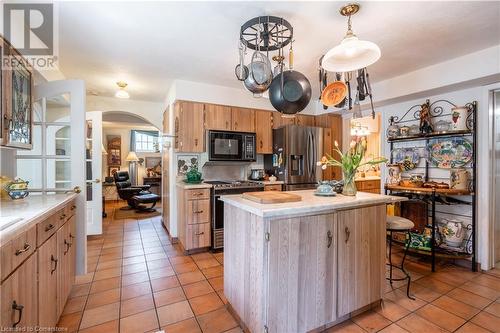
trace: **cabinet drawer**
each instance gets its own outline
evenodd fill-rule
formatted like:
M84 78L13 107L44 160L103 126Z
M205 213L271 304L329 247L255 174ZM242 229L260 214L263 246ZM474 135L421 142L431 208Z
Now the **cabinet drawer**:
M1 262L2 268L1 275L1 279L3 279L8 275L32 254L35 250L36 246L37 234L37 229L35 225L29 229L21 234L16 238L5 245L0 249L1 255Z
M198 199L209 199L210 197L210 189L193 189L191 190L186 190L185 192L186 198L187 200Z
M77 207L75 201L72 201L66 205L64 209L64 214L66 215L66 219L68 219L75 214Z
M44 221L41 222L37 224L37 246L39 246L52 235L57 231L59 225L61 224L57 221L59 221L59 217L56 215L52 215Z
M280 184L276 184L274 185L265 185L264 190L267 191L282 191L282 185Z
M186 236L185 249L188 250L206 247L210 247L210 236L211 230L210 223L205 223L201 224L187 225Z
M187 224L197 224L210 222L210 199L204 199L202 200L187 200L187 207L186 211L187 217Z

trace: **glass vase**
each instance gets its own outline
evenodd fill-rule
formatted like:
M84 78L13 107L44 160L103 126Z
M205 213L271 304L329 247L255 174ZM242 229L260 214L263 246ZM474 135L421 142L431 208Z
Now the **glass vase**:
M357 192L357 190L355 182L355 176L356 172L349 172L343 171L343 182L344 182L342 194L346 196L355 196Z

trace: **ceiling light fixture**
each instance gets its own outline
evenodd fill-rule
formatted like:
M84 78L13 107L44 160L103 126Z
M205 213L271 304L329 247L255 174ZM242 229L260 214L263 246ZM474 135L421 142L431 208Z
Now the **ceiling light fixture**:
M118 85L119 89L119 90L116 91L115 96L115 97L119 98L126 99L130 98L129 93L124 89L126 88L128 84L127 83L123 81L120 81L116 83Z
M348 17L348 29L344 38L341 43L328 51L323 58L321 66L328 71L337 72L347 72L357 70L368 66L374 63L380 58L381 54L380 48L373 42L361 40L353 33L351 23L351 16L357 13L360 8L360 4L348 4L340 9L340 14Z

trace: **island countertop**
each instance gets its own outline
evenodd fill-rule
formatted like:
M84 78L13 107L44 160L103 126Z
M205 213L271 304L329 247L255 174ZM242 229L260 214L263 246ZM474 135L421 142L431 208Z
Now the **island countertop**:
M248 200L239 195L232 195L222 196L220 200L224 202L261 217L268 218L296 215L309 215L359 207L388 203L393 203L407 200L407 198L362 192L358 192L356 196L346 196L339 194L333 197L322 197L314 195L315 190L303 190L301 191L294 191L290 192L302 196L302 201L276 204L262 204Z

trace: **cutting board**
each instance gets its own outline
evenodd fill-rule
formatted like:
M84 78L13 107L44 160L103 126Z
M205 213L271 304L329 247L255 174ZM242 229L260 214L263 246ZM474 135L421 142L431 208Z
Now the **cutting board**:
M275 191L264 191L262 192L251 192L243 193L243 198L259 203L264 204L272 204L292 202L297 202L302 200L302 197L296 194L289 193L285 192Z

